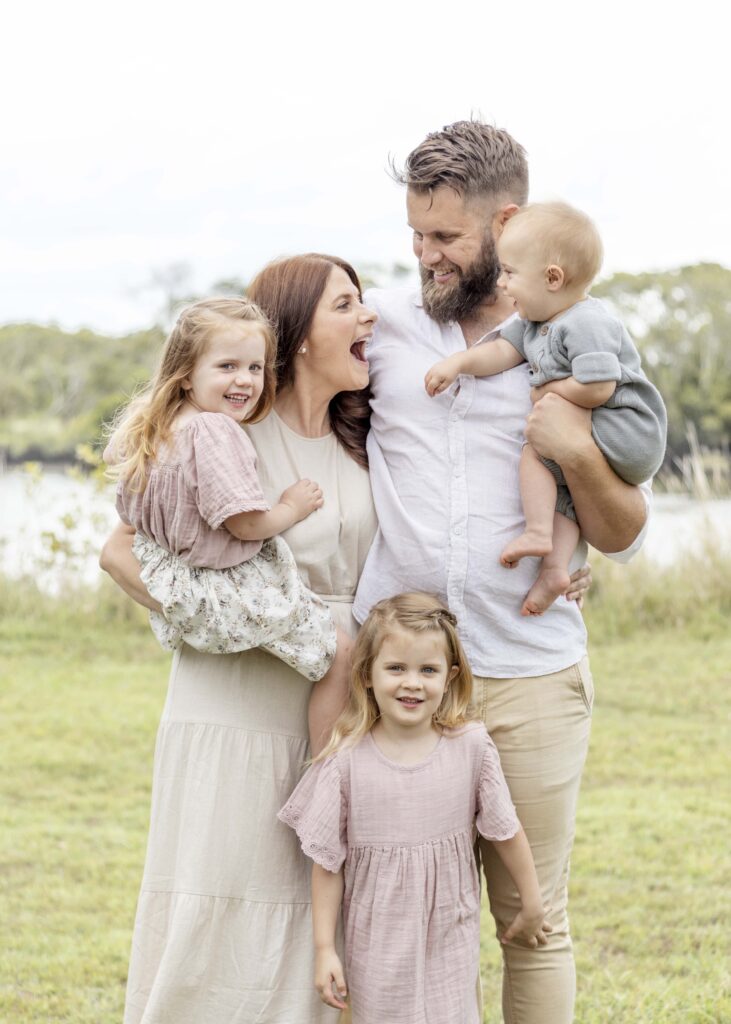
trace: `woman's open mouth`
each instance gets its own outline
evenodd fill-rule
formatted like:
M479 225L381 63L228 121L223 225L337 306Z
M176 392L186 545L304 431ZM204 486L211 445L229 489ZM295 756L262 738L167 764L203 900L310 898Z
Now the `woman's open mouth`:
M350 351L353 356L358 362L367 363L367 359L365 354L365 350L367 343L370 338L364 338L358 340L350 346Z

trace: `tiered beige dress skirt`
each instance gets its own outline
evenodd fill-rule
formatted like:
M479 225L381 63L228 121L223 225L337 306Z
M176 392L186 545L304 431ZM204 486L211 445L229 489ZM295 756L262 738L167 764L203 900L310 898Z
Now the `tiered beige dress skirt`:
M308 754L306 710L312 684L272 656L258 650L228 655L202 654L185 645L175 656L155 752L149 844L134 930L124 1024L336 1024L339 1013L324 1006L314 990L309 861L302 854L295 833L276 818L298 781ZM351 598L376 525L367 477L331 436L308 440L293 434L273 415L250 430L260 458L259 472L269 501L301 475L317 480L323 488L326 506L285 534L307 586L324 597L338 626L353 632Z

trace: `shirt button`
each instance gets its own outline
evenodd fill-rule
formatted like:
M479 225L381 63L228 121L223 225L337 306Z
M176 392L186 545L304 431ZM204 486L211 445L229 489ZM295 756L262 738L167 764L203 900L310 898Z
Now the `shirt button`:
M540 335L544 335L548 334L549 330L549 326L544 324L541 328L540 331Z

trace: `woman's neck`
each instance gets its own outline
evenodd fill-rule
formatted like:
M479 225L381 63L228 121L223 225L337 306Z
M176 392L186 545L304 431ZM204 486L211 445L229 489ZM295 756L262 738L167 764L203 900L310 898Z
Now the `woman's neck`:
M275 409L278 415L290 429L304 437L312 438L323 437L331 432L329 413L329 403L334 396L328 393L318 392L316 388L310 389L298 383L294 386L287 388L279 393L275 402Z

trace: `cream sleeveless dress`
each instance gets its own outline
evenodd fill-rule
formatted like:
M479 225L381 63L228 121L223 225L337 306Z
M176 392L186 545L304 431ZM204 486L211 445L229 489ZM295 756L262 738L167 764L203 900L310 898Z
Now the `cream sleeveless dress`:
M335 1024L339 1013L324 1006L314 990L310 906L310 864L301 853L295 833L276 818L298 781L307 755L307 706L311 684L280 661L259 650L232 655L206 655L184 646L175 656L155 751L150 834L133 938L124 1022L133 1024ZM325 506L284 534L307 586L325 599L337 624L353 633L352 597L376 527L368 476L330 435L313 440L296 435L274 414L248 429L259 458L259 476L267 499L272 500L299 478L308 477L322 485Z

